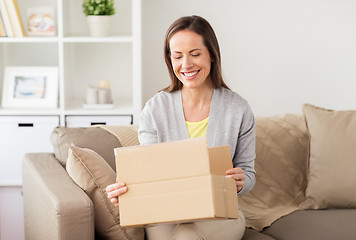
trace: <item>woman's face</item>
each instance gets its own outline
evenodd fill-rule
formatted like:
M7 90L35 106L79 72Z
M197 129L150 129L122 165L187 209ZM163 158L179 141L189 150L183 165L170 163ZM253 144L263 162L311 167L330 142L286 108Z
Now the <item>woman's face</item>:
M171 60L174 72L176 76L182 83L183 87L194 88L199 88L206 85L211 86L211 81L209 77L211 66L211 58L208 50L204 44L202 36L192 31L187 30L183 30L174 34L171 38L169 43L171 55Z

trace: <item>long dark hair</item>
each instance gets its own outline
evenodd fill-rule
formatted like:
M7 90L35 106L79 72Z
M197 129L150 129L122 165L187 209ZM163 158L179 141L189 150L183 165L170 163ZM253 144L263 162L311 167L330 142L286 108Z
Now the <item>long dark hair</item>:
M171 60L171 54L170 47L169 43L172 36L179 31L185 30L189 30L194 32L198 34L203 37L203 43L207 48L209 52L212 62L211 64L210 77L214 88L224 87L229 89L229 88L224 81L222 76L221 65L221 60L219 44L213 29L207 20L199 16L192 15L194 16L188 16L182 17L176 20L168 29L166 33L164 47L164 56L166 64L171 80L171 84L167 87L161 90L163 91L172 92L178 90L182 88L182 84L175 74L173 68Z

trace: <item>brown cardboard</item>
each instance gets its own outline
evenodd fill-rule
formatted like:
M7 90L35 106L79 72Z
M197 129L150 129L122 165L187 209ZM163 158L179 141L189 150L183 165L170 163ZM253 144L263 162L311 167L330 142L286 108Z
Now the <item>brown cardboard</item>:
M208 148L206 137L193 139L142 146L127 147L115 149L118 180L125 182L128 188L128 192L122 195L119 200L120 210L120 225L125 226L135 226L171 222L189 221L202 219L233 218L238 218L238 207L235 180L225 177L225 170L233 168L229 146Z

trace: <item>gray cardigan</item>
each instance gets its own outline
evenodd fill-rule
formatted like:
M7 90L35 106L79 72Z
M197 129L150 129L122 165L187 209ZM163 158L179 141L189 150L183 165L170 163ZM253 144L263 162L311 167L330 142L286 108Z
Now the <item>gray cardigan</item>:
M233 161L233 166L242 168L246 176L246 178L243 189L238 194L244 194L250 191L253 187L255 183L255 172L254 168L255 150L255 119L248 102L236 93L225 88L214 89L209 115L207 130L208 147L229 145ZM158 93L147 102L141 114L138 134L139 140L141 145L180 140L189 139L189 136L185 121L182 104L181 90L170 93L164 91Z

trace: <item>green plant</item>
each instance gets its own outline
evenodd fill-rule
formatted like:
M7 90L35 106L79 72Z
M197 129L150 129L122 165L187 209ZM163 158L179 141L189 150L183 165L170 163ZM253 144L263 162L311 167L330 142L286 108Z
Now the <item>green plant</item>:
M83 0L83 4L82 5L84 14L87 16L90 15L111 15L115 14L115 11L114 0Z

